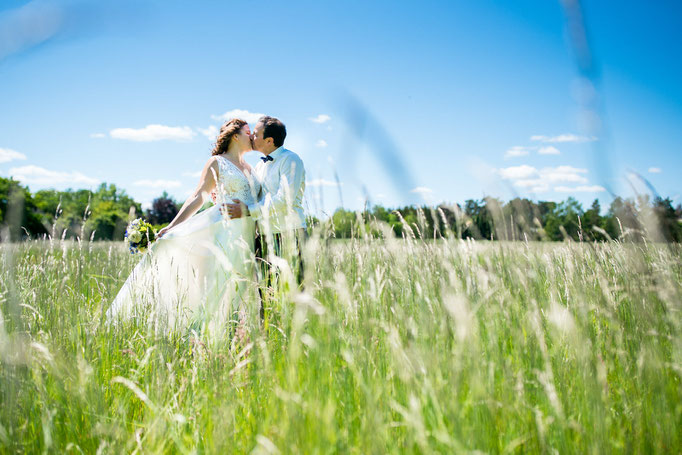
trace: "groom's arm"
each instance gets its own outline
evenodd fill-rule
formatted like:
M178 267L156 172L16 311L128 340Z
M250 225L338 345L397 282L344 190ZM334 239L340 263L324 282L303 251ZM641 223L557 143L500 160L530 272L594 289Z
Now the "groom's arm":
M221 213L228 216L232 219L239 218L250 215L248 206L238 199L232 199L233 203L224 203L220 208ZM255 170L251 170L251 176L260 183L255 187L259 188L257 192L254 191L254 185L251 186L251 190L254 200L258 201L262 199L264 192L264 186L263 181L260 180L259 176L261 173L261 169L262 163L258 163Z
M305 170L302 160L296 155L285 156L279 170L280 174L279 177L280 181L278 191L274 194L264 194L263 198L256 202L247 206L249 212L254 220L260 220L266 217L276 217L279 215L285 215L291 208L297 195L303 188L305 180Z

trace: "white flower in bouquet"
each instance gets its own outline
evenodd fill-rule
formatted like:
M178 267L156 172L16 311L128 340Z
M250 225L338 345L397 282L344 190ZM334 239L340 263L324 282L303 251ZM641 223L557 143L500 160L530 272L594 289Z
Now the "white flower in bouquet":
M130 233L129 234L128 238L131 242L135 243L139 242L142 238L142 234L138 231L135 230Z

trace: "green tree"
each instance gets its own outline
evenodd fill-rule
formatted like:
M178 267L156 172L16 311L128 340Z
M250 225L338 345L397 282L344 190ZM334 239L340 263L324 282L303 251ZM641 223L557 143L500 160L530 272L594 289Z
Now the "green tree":
M579 223L578 218L583 215L583 210L581 205L577 200L570 196L566 201L559 203L556 210L557 215L563 228L562 237L566 235L574 240L579 240Z
M3 231L7 232L8 238L3 240L17 241L27 237L37 237L46 234L47 232L33 200L32 196L28 189L11 178L8 179L0 177L0 224L3 228Z
M682 242L682 227L677 213L670 198L662 198L657 196L654 200L653 209L659 223L660 229L666 241L671 242Z
M589 209L585 211L581 220L582 228L583 232L587 239L592 239L605 240L604 236L599 232L594 230L595 227L601 228L602 222L601 211L601 207L598 199L595 199Z
M480 201L470 199L465 201L465 206L464 210L465 220L464 228L462 234L463 238L484 239L491 239L493 223L492 217L487 207L485 199Z
M145 212L145 217L148 222L156 226L164 226L171 222L178 213L179 209L177 202L164 191L161 196L153 200L151 208Z
M341 208L339 208L333 213L332 220L334 227L336 238L351 238L353 235L357 217L355 212Z
M84 234L89 235L94 235L94 239L99 240L117 240L122 239L128 222L132 218L141 213L141 209L140 204L136 202L126 194L124 190L119 190L115 185L103 183L92 196L90 205L91 215L87 220L85 224Z

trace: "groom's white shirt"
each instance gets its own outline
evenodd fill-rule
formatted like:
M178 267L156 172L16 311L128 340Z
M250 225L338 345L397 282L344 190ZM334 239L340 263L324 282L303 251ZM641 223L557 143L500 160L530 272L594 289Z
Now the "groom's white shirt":
M261 192L258 201L248 206L249 211L253 219L261 224L269 224L271 233L279 233L289 230L306 227L303 209L303 198L305 186L305 171L303 163L299 156L293 152L280 146L270 154L272 161L259 162L255 169L255 174L261 185Z

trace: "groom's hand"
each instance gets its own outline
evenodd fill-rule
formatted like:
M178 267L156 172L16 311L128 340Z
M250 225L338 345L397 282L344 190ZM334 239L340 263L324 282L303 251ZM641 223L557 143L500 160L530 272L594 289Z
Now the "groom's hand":
M223 206L227 213L231 219L239 218L250 215L248 209L243 202L238 199L234 199L232 204L225 203Z

